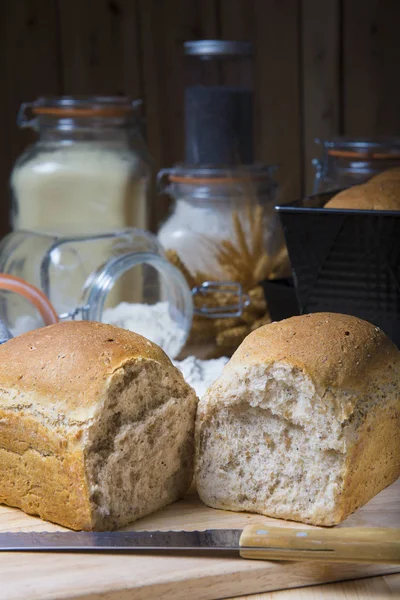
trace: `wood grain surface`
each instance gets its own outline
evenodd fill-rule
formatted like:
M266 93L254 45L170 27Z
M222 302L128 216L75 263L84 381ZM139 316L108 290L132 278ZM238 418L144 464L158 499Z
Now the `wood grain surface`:
M254 561L223 556L197 555L154 555L147 553L132 555L67 554L3 553L0 558L0 600L53 600L57 599L114 600L148 600L158 598L178 600L209 600L319 584L323 583L400 572L399 566L383 565L319 564L314 563ZM205 507L194 494L189 494L185 499L137 522L132 529L140 530L175 529L240 528L250 523L260 522L288 526L293 524L249 514L218 511ZM341 526L371 526L400 527L400 480L346 520ZM17 509L0 507L0 531L53 531L61 528L26 515Z
M343 3L343 114L345 134L358 136L379 135L400 135L400 113L398 109L400 97L400 79L393 74L400 60L400 43L396 42L392 47L391 41L398 37L400 22L400 2L393 0L353 0Z
M340 82L340 58L341 54L340 39L340 0L334 0L303 0L302 9L302 95L303 157L304 190L307 194L312 193L315 175L315 169L312 163L312 158L321 158L321 147L315 143L315 138L328 139L338 134L341 129L340 115L341 105Z
M390 575L322 585L278 591L270 593L254 594L250 596L241 596L229 600L364 600L400 598L400 574L392 574Z
M22 149L34 137L19 131L15 123L19 104L45 94L127 94L142 97L146 113L149 149L154 159L154 170L169 166L183 159L183 102L184 70L183 41L198 39L239 39L252 41L255 47L257 160L280 165L278 178L281 188L280 200L290 200L311 189L314 172L309 160L320 151L313 143L313 138L344 134L362 136L381 134L400 135L400 80L396 73L400 58L398 38L400 22L400 2L396 0L229 0L189 0L1 0L0 5L0 78L3 84L0 100L0 236L8 230L9 195L8 180L12 165ZM156 228L168 212L169 200L155 195L152 200L152 228Z

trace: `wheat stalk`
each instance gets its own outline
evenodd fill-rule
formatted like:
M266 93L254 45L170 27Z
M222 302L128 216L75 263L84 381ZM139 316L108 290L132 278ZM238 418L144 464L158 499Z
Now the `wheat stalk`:
M250 296L250 305L245 308L241 316L215 319L195 315L190 338L193 343L213 340L216 345L213 357L230 354L252 330L270 321L264 294L259 282L273 276L285 258L284 251L273 259L266 252L264 246L264 208L248 199L244 213L240 216L238 211L232 211L233 238L218 242L203 235L204 242L214 252L216 261L225 278L241 284L245 293ZM180 269L192 290L206 281L214 281L220 279L213 274L201 271L191 272L186 266L183 259L174 251L169 250L166 255L172 263ZM224 307L232 303L232 296L222 290L194 296L194 306Z

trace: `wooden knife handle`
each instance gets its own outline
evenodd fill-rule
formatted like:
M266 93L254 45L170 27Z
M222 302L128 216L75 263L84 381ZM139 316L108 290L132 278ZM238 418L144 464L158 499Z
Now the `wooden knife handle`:
M400 564L400 529L386 528L355 528L304 529L280 527L271 527L266 523L262 523L251 525L245 527L240 538L240 554L243 558L267 560L301 560L331 562L369 563Z

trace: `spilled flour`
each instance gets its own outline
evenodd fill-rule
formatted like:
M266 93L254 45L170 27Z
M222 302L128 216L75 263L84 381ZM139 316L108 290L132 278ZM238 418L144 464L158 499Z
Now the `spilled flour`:
M208 387L220 376L225 365L228 361L228 357L222 357L217 359L201 360L193 356L190 356L181 361L174 361L174 363L181 371L187 383L193 387L198 397L201 398L205 393Z

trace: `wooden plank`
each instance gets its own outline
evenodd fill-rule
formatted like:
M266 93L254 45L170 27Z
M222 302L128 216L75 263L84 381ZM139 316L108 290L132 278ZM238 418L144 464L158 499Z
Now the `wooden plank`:
M140 23L143 69L144 94L149 148L154 159L156 170L182 161L184 156L183 145L184 133L183 126L184 116L183 109L184 87L184 63L183 42L187 40L215 38L217 34L216 4L214 0L170 0L161 2L156 0L139 0L140 8ZM165 197L156 197L153 213L153 228L162 221L167 213L169 202Z
M257 89L256 102L256 114L258 118L258 129L260 133L258 145L260 159L267 164L279 164L277 179L280 185L279 202L287 202L298 198L301 193L302 183L301 170L302 166L301 145L300 84L300 69L299 0L285 0L270 2L254 0L254 42L256 50L255 72Z
M242 0L230 0L228 3L223 0L219 0L220 31L222 39L231 40L252 41L253 37L254 21L254 12L253 0L248 1Z
M75 95L95 94L102 95L127 95L136 98L141 97L140 51L138 40L137 0L64 0L58 0L60 15L63 62L63 80L65 93Z
M166 600L210 600L279 589L285 589L347 579L399 572L400 566L386 565L322 564L308 562L277 562L249 560L223 555L158 554L142 553L127 555L32 553L24 554L2 553L0 563L1 597L10 600L48 600L56 598L80 600L148 600L159 598ZM263 523L263 528L272 525L293 526L293 523L242 513L214 510L203 505L195 494L188 494L186 498L135 523L133 528L137 530L202 530L210 528L241 528L250 523ZM400 479L346 520L341 526L398 526L400 519ZM26 515L19 510L0 506L0 531L56 531L57 526ZM297 524L303 529L308 526Z
M312 162L312 158L321 156L320 147L314 142L315 138L327 139L340 133L340 106L341 102L340 53L340 0L327 0L323 3L318 0L303 0L301 27L302 50L303 128L303 164L305 188L305 193L311 193L313 187L315 172Z
M277 179L280 184L279 201L288 201L297 198L301 191L301 138L300 92L299 21L299 0L287 0L268 2L261 0L235 0L228 2L220 1L221 29L223 38L246 40L252 41L255 49L255 136L256 158L266 164L280 164Z
M330 600L334 599L339 600L370 600L373 598L379 598L400 597L400 574L392 574L384 576L360 579L358 580L321 585L310 587L279 591L232 598L229 600Z
M346 135L358 136L400 134L400 80L396 73L400 62L400 44L398 39L400 22L400 2L396 0L354 0L343 3L344 42L343 51L344 75L344 122Z
M246 2L242 0L231 0L229 3L219 0L219 14L221 38L226 40L243 41L252 43L254 53L254 25L253 2ZM257 96L257 89L254 74L254 57L250 57L242 59L238 62L228 61L222 64L220 71L221 75L221 83L225 85L240 85L254 90L253 119L253 142L254 162L255 162L258 133L258 129L257 125L259 117L256 111L259 105L256 100Z
M57 37L57 22L55 0L4 0L0 5L0 78L2 85L0 100L0 236L5 234L9 228L8 218L10 199L8 181L13 164L26 145L34 139L34 135L26 130L21 132L15 123L20 103L33 100L40 95L60 94L59 61L59 51Z

